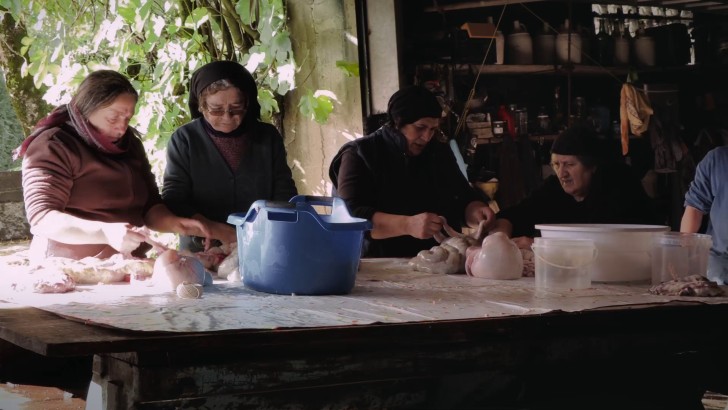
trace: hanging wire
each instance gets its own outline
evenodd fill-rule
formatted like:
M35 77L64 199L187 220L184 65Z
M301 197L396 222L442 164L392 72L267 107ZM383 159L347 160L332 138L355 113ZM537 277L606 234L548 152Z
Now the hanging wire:
M458 123L453 136L457 137L462 129L468 112L469 103L473 98L479 79L487 60L487 58L495 41L495 36L489 43L477 74L472 87L469 92L468 97L465 103L462 113L458 119ZM503 7L495 27L494 37L498 31L507 6L511 2L506 2Z

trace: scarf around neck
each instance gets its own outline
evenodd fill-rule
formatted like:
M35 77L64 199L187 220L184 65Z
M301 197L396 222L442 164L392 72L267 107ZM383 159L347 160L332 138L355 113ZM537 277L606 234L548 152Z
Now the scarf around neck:
M13 152L13 160L16 160L24 155L29 146L38 135L49 129L66 125L73 129L77 137L81 138L86 144L104 153L113 155L125 153L128 149L129 145L129 139L134 132L130 126L117 145L99 133L78 110L75 104L71 103L57 107L47 116L36 124L36 126L29 136Z

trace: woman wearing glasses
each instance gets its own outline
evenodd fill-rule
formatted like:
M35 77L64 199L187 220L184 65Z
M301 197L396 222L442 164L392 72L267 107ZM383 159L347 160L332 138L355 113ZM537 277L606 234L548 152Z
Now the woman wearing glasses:
M432 237L443 229L443 216L449 225L459 230L465 224L475 228L482 220L489 221L494 218L493 212L484 201L483 196L473 189L460 171L454 155L447 142L433 137L440 136L439 127L442 109L434 94L421 86L408 86L394 93L388 102L388 122L373 133L344 145L333 160L329 170L329 175L338 195L344 199L353 215L371 220L374 228L367 234L363 255L373 257L408 257L438 244Z
M128 125L135 111L138 95L128 79L118 72L107 70L91 72L83 81L69 103L58 107L40 121L16 152L16 156L22 156L23 190L26 213L33 235L30 255L31 263L40 263L48 257L64 257L78 260L86 257L107 258L119 253L141 257L151 247L144 243L148 238L147 228L159 231L203 236L209 234L207 227L199 221L175 216L163 203L138 133Z
M167 146L167 161L162 192L163 200L175 214L207 222L212 230L212 237L226 243L235 242L235 228L226 223L228 215L235 212L246 212L254 200L262 199L287 201L297 193L290 169L287 164L283 139L274 126L260 121L260 106L257 100L257 86L251 74L239 63L231 61L217 61L205 65L193 73L190 84L189 103L192 121L175 130ZM202 250L203 244L200 237L180 236L180 249L196 252Z

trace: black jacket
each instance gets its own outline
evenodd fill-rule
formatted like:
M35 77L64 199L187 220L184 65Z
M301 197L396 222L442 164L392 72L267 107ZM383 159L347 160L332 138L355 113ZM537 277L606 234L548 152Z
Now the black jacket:
M522 236L536 236L535 224L544 224L587 223L592 224L651 224L658 223L652 201L645 192L640 180L636 176L628 165L616 162L598 166L593 177L589 191L584 201L578 202L564 191L555 175L551 175L544 181L543 185L515 206L505 209L498 213L497 218L509 220L513 226L513 237Z
M375 212L380 212L410 216L425 212L436 213L445 217L450 225L458 230L464 224L464 208L473 200L488 200L472 188L461 172L449 145L433 139L420 156L412 157L405 155L406 140L400 132L387 125L369 135L345 144L334 158L329 169L329 175L338 195L345 200L352 215L371 220ZM366 239L364 256L385 257L415 256L418 251L438 245L433 239L421 240L407 235L380 240Z

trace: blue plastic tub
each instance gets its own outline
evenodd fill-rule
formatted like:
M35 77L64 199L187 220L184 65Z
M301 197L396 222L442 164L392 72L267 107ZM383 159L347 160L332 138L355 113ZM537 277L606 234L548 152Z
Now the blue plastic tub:
M297 195L288 202L259 200L253 203L246 214L236 213L229 215L227 222L236 226L240 272L245 286L258 291L277 294L320 295L349 293L353 288L360 258L364 232L372 227L368 220L351 217L343 200L337 197L320 197ZM331 215L319 214L312 205L332 206Z

